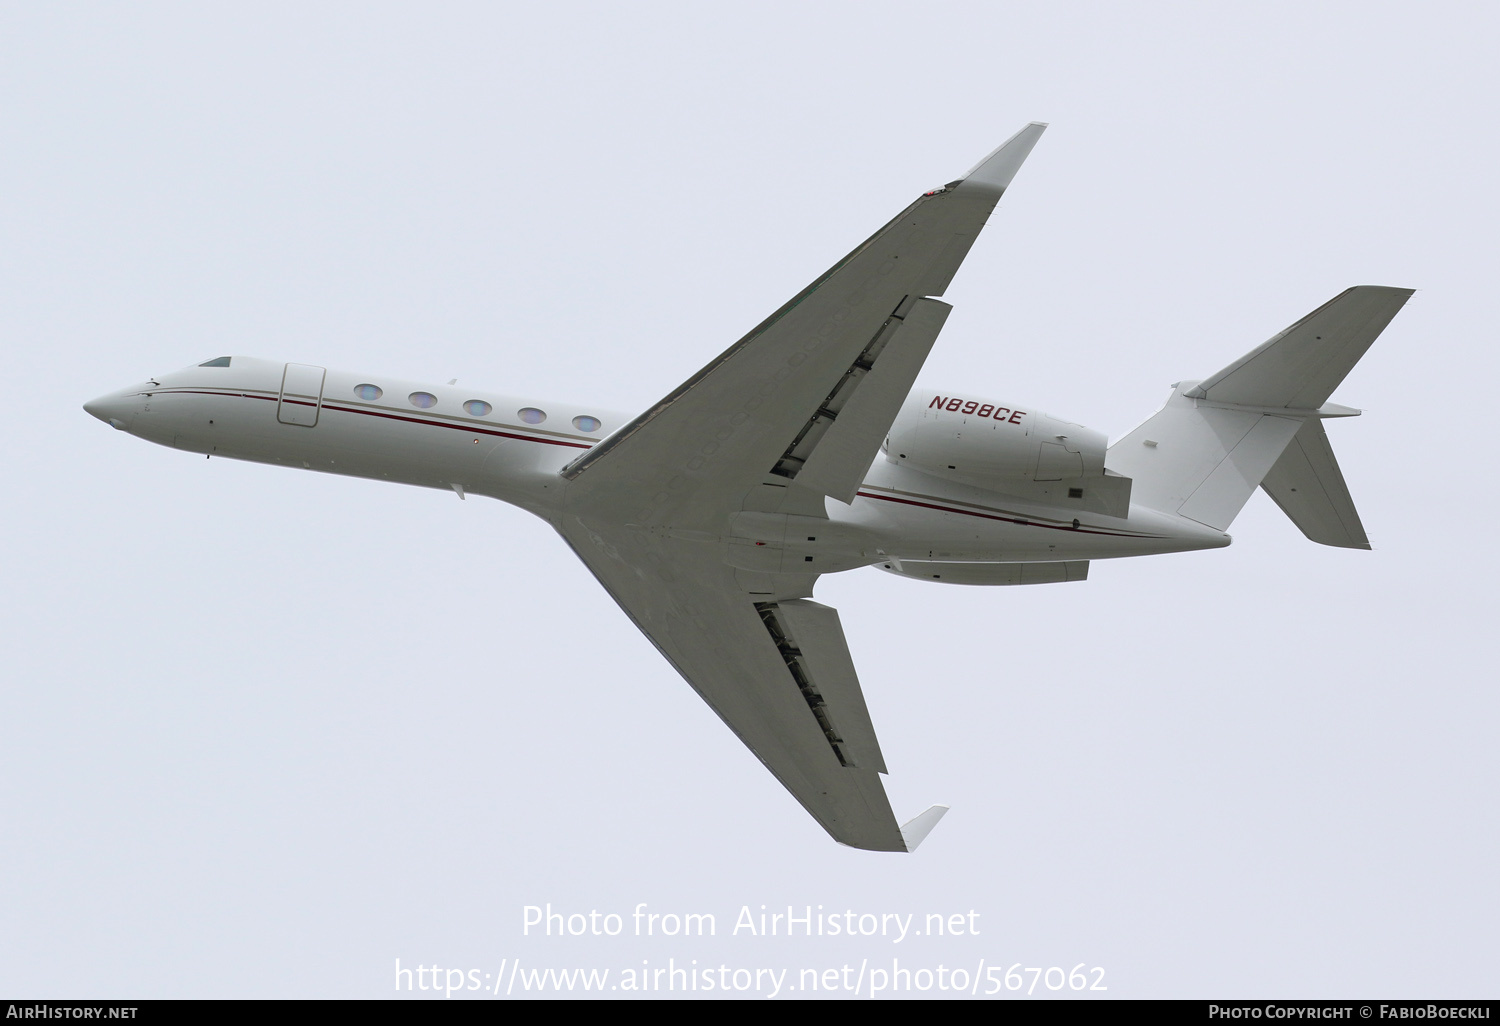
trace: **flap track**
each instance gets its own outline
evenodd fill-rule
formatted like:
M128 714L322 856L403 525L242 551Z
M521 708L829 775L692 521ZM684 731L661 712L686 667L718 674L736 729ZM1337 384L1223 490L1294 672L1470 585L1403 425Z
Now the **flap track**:
M801 430L770 472L783 477L794 479L822 437L832 425L863 379L873 368L876 360L898 330L903 326L905 318L915 301L909 294L898 305Z
M812 681L808 666L800 650L793 641L776 603L755 603L755 608L787 666L788 670L840 764L847 767L856 765L847 749L846 743L832 723L826 702Z

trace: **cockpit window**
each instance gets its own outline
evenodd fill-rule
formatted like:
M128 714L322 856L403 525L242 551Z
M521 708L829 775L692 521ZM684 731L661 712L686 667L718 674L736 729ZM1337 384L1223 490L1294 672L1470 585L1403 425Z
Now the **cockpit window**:
M201 367L229 367L231 364L231 358L226 356L207 361L198 365Z

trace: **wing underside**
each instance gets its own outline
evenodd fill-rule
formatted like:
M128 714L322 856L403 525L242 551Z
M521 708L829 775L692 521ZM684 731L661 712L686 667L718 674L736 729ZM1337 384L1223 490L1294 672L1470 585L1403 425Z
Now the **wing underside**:
M965 179L921 197L822 276L677 389L564 469L563 477L573 483L569 503L578 513L620 516L620 502L629 499L628 523L715 526L726 513L743 508L745 495L769 475L848 502L944 323L949 307L927 297L941 295L1043 126L1031 125L1001 147Z
M601 530L571 518L557 525L559 532L619 604L712 709L835 839L848 846L885 851L908 850L878 777L885 767L836 611L802 597L754 597L743 592L717 543L665 537L631 528ZM810 590L811 579L789 583L791 590Z
M1033 123L995 151L963 179L923 196L688 381L564 469L565 500L553 524L622 608L724 722L833 837L847 846L901 852L915 846L943 813L931 808L903 828L896 823L879 777L886 768L836 611L810 600L815 574L737 570L730 557L732 517L764 514L826 522L825 496L850 503L951 309L938 300L1044 126Z

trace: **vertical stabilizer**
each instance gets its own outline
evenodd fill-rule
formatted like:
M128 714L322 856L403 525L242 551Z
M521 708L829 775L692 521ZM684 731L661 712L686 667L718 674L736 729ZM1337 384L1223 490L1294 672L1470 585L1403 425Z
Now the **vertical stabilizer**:
M1262 483L1304 533L1323 544L1369 547L1319 419L1356 415L1358 411L1326 403L1329 396L1411 295L1413 290L1361 285L1346 291L1206 380L1181 382L1160 411L1108 449L1107 469L1134 479L1132 502L1225 531L1253 492Z
M1109 469L1134 479L1132 503L1163 512L1180 515L1218 530L1225 531L1300 428L1306 415L1273 416L1257 411L1205 405L1184 394L1198 383L1183 381L1158 413L1109 448L1106 465Z

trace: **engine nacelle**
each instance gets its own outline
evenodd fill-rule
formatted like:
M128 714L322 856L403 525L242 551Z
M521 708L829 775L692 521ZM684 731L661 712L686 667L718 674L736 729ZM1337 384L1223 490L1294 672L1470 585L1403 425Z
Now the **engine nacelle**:
M1107 437L1101 432L1052 417L1039 411L953 393L920 392L908 398L887 436L886 453L889 461L976 486L1042 502L1123 517L1128 514L1130 480L1105 472Z
M1103 476L1107 438L1102 433L1051 417L1039 411L949 393L935 395L924 392L908 397L888 436L888 459L943 476L957 476L978 482L991 482L998 478L1047 481Z

